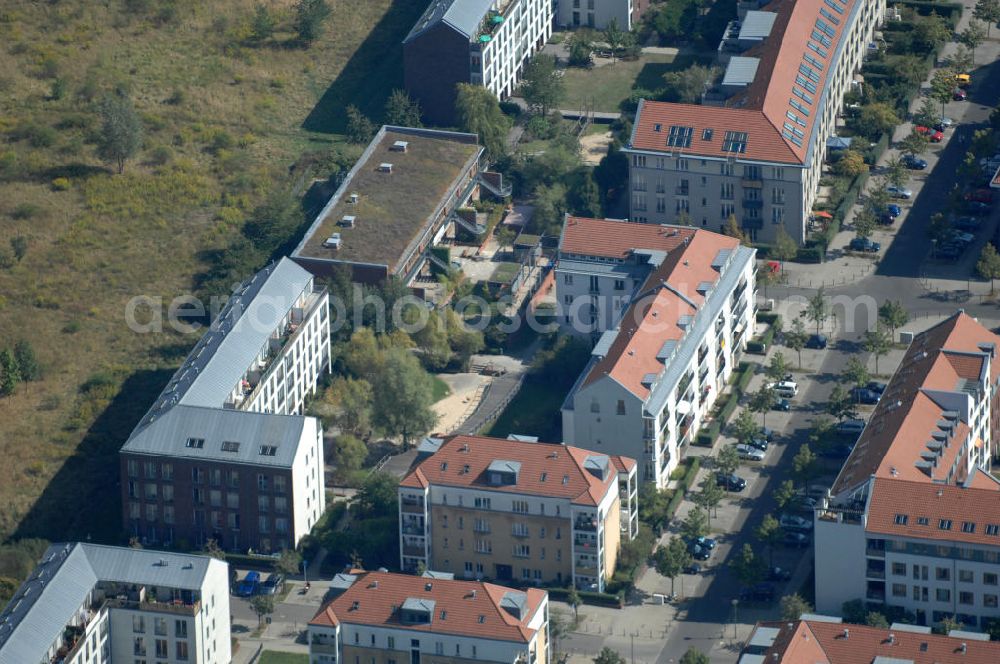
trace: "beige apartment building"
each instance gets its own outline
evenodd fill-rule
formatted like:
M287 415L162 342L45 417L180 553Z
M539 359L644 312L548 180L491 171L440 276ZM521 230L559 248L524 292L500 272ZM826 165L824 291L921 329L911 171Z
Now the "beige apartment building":
M526 438L508 439L468 436L429 440L438 450L415 467L399 486L401 567L409 572L424 569L451 573L464 578L539 584L572 582L581 589L602 591L613 574L621 542L633 539L638 531L636 464L631 458L601 454L560 444L541 443Z

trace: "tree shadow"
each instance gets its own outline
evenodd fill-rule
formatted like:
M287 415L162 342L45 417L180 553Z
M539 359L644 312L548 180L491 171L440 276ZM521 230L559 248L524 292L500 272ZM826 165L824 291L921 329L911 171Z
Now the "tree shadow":
M173 373L172 369L139 370L127 378L118 393L88 430L72 456L68 458L22 520L11 539L38 537L56 541L91 541L110 544L123 544L124 536L121 526L121 502L118 452L149 405L166 384Z
M391 6L357 49L305 119L302 126L305 130L326 133L344 133L346 128L345 108L350 104L357 106L363 114L372 119L382 119L384 104L391 90L403 87L403 54L402 41L429 4L429 0L394 0Z

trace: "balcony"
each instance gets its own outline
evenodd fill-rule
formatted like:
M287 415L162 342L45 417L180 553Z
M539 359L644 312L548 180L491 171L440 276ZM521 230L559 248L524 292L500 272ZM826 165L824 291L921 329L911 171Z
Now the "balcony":
M597 543L593 541L587 541L574 541L574 546L575 548L587 551L597 551Z
M885 579L885 569L876 569L868 568L866 571L866 578L871 579Z
M401 532L405 535L417 536L421 537L425 536L424 528L421 526L403 525L401 528Z
M880 603L884 603L885 599L885 592L869 589L866 594L866 599L873 602Z
M762 209L763 205L763 200L757 199L744 199L742 202L742 207L745 209Z
M168 602L161 602L150 600L137 601L118 597L107 601L107 607L112 608L157 612L190 617L197 615L201 607L200 600L192 603L186 603L181 600L175 600Z
M420 557L426 557L426 552L424 547L410 544L403 544L403 554L407 556Z
M329 655L338 655L338 649L335 644L326 644L314 642L310 644L310 653L314 654Z
M763 218L759 218L743 217L741 224L742 228L747 229L754 229L759 230L763 228Z
M745 188L762 188L763 184L762 175L758 173L745 174L741 179L741 185Z
M689 196L689 188L685 187L677 186L675 189L675 195L680 196Z
M598 574L598 570L595 563L591 563L583 564L579 563L574 566L574 574L585 576L596 577Z
M595 516L590 518L577 518L574 522L573 526L574 530L588 532L597 532L597 520Z
M400 505L401 511L405 513L410 513L425 514L425 503L422 501L413 501L401 500Z
M684 395L686 390L690 385L693 379L693 373L687 372L682 378L678 386L677 391L677 395Z

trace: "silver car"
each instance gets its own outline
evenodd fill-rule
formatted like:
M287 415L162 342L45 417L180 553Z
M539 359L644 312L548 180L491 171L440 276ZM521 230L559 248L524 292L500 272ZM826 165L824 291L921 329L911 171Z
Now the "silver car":
M913 194L910 189L903 187L898 187L894 185L889 185L885 190L893 197L903 199L910 199Z
M740 457L740 458L753 461L763 461L765 457L765 453L753 446L745 444L739 444L737 447L737 451Z

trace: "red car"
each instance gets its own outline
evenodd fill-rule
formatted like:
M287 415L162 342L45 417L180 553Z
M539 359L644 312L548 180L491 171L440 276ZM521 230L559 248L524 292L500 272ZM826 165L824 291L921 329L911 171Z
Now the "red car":
M932 143L938 143L942 141L944 136L943 132L922 126L916 126L915 131L920 134L926 136Z
M992 192L988 189L979 189L965 194L964 199L967 201L972 201L982 203L992 203L993 197Z
M964 89L956 87L953 91L953 101L966 101L967 97L967 93Z

